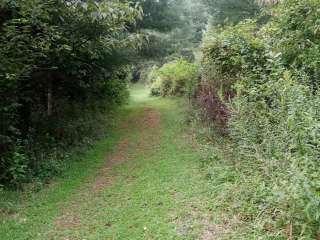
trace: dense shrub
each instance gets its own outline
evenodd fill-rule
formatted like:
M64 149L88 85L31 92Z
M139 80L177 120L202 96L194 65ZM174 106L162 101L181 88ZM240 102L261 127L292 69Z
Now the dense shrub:
M274 70L266 76L267 81L252 85L251 78L248 84L245 79L238 83L238 87L243 89L239 95L232 100L232 116L229 123L231 136L234 141L234 146L243 162L243 168L247 164L255 167L255 171L259 171L263 178L266 191L270 191L271 197L267 199L261 199L261 204L266 204L278 211L274 224L284 229L292 224L295 236L306 236L315 238L319 232L319 208L320 200L318 192L319 188L317 177L319 173L319 147L318 136L320 132L319 125L319 94L314 95L309 87L302 85L291 75L290 71L279 68L270 59L268 65Z
M171 62L165 64L160 68L154 67L150 73L148 77L151 84L151 95L169 96L189 94L192 94L194 85L197 80L198 76L198 68L196 64L187 61L183 59L178 59Z
M227 121L228 131L232 139L234 152L238 159L235 163L236 168L250 181L259 183L259 191L263 192L260 197L256 199L258 189L251 189L251 195L254 200L251 204L251 209L257 209L244 221L249 221L257 216L262 224L262 229L274 238L283 239L287 234L290 239L318 239L320 234L320 203L319 186L320 167L319 156L320 112L318 84L319 45L318 30L318 0L303 1L285 0L271 10L272 18L268 24L261 26L256 20L245 21L237 25L216 30L207 34L203 49L204 53L202 79L200 86L205 84L207 91L199 91L200 99L204 95L210 99L214 98L212 106L204 108L208 112L219 113L222 104L228 108L229 114ZM247 211L248 201L239 199L243 212Z
M139 38L137 34L128 32L129 26L134 26L136 19L141 18L141 12L138 7L132 7L130 3L116 1L94 1L34 0L26 1L0 0L0 116L1 120L0 135L0 183L17 182L26 172L38 167L35 160L30 157L26 146L38 139L42 142L51 139L57 144L71 145L79 141L86 136L86 128L94 124L91 120L91 125L82 116L89 112L94 116L99 112L110 109L124 101L127 95L126 71L123 51L128 48L139 44Z
M197 102L209 118L220 127L227 127L229 112L226 102L236 94L234 86L237 81L249 71L261 68L261 64L265 61L264 50L265 48L262 40L255 36L256 21L248 20L235 26L227 26L223 28L216 27L209 30L204 39L202 50L203 50L201 82L200 82L197 93Z
M276 47L277 51L281 52L283 61L286 67L296 69L299 76L299 80L308 85L314 90L319 90L320 72L319 73L320 66L320 53L319 49L320 41L319 3L317 0L305 0L303 1L295 0L283 1L279 6L277 10L273 21L268 27L267 31L270 33L269 41L271 41L272 46Z

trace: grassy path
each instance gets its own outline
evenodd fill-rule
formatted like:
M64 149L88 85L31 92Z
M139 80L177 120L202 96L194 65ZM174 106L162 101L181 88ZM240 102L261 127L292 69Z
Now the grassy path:
M215 231L209 216L208 183L203 177L199 170L200 155L183 125L177 102L171 99L150 98L147 91L141 88L137 88L132 91L132 99L130 104L124 108L120 115L119 126L109 137L101 142L69 170L65 177L60 179L48 189L35 194L17 209L15 213L2 220L0 228L0 239L12 240L29 239L85 240L94 239L136 240L147 239L205 239L216 239L219 229Z

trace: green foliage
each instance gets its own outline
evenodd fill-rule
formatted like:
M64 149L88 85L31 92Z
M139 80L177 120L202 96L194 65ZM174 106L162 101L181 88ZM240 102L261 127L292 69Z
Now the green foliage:
M248 18L255 16L260 10L260 6L257 0L202 0L208 6L209 12L212 17L210 22L215 25L222 24L227 22L232 23L237 23L242 20Z
M123 52L140 45L140 35L127 30L142 17L141 9L126 2L112 1L87 1L39 0L23 1L1 0L0 6L0 40L0 104L1 127L0 132L1 165L0 182L9 182L15 178L13 171L6 171L16 164L12 160L17 152L22 152L16 148L19 139L37 139L47 135L59 142L63 139L70 142L77 142L78 138L71 140L67 128L56 126L63 122L80 120L80 116L87 110L93 112L106 110L106 106L110 109L124 101L127 95L127 71L123 66L126 62ZM30 162L26 168L33 166ZM80 108L83 112L76 110Z
M198 68L196 64L187 61L183 59L178 59L171 62L165 64L160 68L156 68L158 67L153 68L148 77L151 84L151 94L154 95L167 96L171 96L189 94L189 95L193 93L193 88L197 80L198 74Z
M138 22L138 27L142 29L150 29L157 30L160 32L168 32L177 27L182 25L183 23L180 18L179 14L176 13L179 12L179 6L183 0L174 0L176 1L164 0L159 1L151 0L145 0L141 1L137 0L134 0L135 2L140 3L144 13L144 18Z
M203 30L204 30L209 16L208 16L206 7L201 1L183 0L163 0L159 1L151 0L146 0L142 1L136 0L133 2L141 2L141 8L143 9L144 15L142 20L138 21L137 28L146 36L147 40L143 43L142 48L138 53L142 62L146 59L151 60L157 60L163 63L162 59L172 55L177 55L185 57L192 55L191 59L194 57L192 51L198 46L201 41Z
M247 72L255 69L261 67L261 64L265 61L264 52L264 43L259 37L255 36L256 22L252 20L247 20L235 26L227 26L223 28L213 28L208 31L204 39L202 50L204 54L202 60L203 70L203 81L210 82L211 85L214 85L222 100L234 95L234 91L233 84Z
M258 84L247 83L244 81L237 83L242 93L233 100L232 107L234 111L230 120L230 132L241 158L256 164L255 169L263 169L261 174L266 182L266 188L274 194L267 200L270 207L277 207L279 212L274 224L281 228L286 228L291 223L294 227L295 235L314 237L320 232L318 227L319 219L319 208L318 181L313 177L319 175L319 167L318 158L319 152L317 136L319 132L318 104L319 100L318 94L313 95L308 87L301 85L291 76L290 72L272 66L273 69L266 82Z
M202 84L205 83L212 87L215 96L228 107L230 114L228 131L232 141L232 148L237 158L234 162L235 167L240 171L243 177L257 183L257 187L245 193L255 201L239 198L240 209L234 210L249 215L244 221L252 223L257 215L262 227L263 235L282 240L287 234L297 239L315 239L319 237L320 231L320 224L319 170L319 144L318 137L320 131L318 77L318 50L320 42L317 34L318 24L317 13L320 2L316 0L304 1L286 0L270 10L269 15L273 16L266 25L260 25L259 19L255 20L246 20L234 26L221 28L208 32L204 43L203 74ZM220 106L212 106L211 111ZM285 229L292 229L288 233ZM251 210L248 212L248 203Z
M298 70L299 78L301 82L307 84L315 90L319 90L320 68L319 62L320 56L320 50L319 52L320 41L319 1L315 0L306 0L302 1L292 0L290 1L285 1L281 3L276 11L275 19L266 31L270 32L271 37L269 41L274 41L273 45L276 47L277 51L282 53L282 57L286 67L291 67Z

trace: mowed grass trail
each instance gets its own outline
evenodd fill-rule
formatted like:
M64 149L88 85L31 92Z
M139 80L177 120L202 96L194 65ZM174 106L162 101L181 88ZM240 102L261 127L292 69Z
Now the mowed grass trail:
M199 163L201 156L184 123L177 100L171 99L152 98L148 96L148 90L141 87L135 87L132 91L130 104L121 110L118 127L105 139L99 143L68 170L65 177L59 179L47 189L36 193L24 200L16 200L19 204L14 213L2 215L0 230L0 238L4 240L40 239L69 240L87 240L91 239L104 240L108 239L123 240L161 239L165 240L174 239L215 239L212 229L209 207L208 186L209 182L205 179L199 169Z

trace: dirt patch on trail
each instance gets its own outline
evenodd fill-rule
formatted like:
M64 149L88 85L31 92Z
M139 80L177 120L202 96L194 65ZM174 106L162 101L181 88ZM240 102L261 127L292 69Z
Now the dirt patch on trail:
M92 188L96 188L102 190L100 187L110 186L111 181L110 180L109 172L115 165L120 164L126 161L130 160L129 150L133 148L135 152L140 152L144 151L148 149L148 145L153 145L153 142L149 142L151 138L159 138L159 133L154 132L159 130L161 118L160 113L149 107L145 107L143 110L143 114L134 119L130 119L122 125L122 129L126 130L125 132L135 131L139 131L140 135L138 139L134 142L131 142L128 136L123 137L123 138L114 148L113 154L107 154L106 159L106 164L102 167L100 171L100 175L96 178Z
M183 215L178 218L173 218L173 222L176 227L176 231L180 237L185 237L190 236L195 233L198 237L194 239L205 240L216 240L221 239L227 235L231 227L228 220L223 221L221 224L214 223L211 213L205 212L207 209L202 207L203 202L208 202L207 198L204 200L198 199L196 202L192 197L186 205L191 204L188 211L186 211Z
M161 121L161 117L160 113L156 111L152 108L148 107L144 107L143 110L143 116L140 115L129 119L122 125L122 129L127 130L136 129L140 130L144 130L147 128L154 128L159 126Z
M62 215L56 219L53 230L49 234L49 239L57 233L67 229L73 229L81 227L81 208L86 202L90 202L93 198L98 197L103 193L105 189L111 186L116 180L116 176L110 174L111 169L116 165L123 163L131 159L134 155L138 155L141 153L149 151L152 147L156 145L159 140L159 133L161 118L160 113L149 107L145 107L142 114L134 118L129 119L119 126L125 134L118 144L115 146L112 154L107 154L105 165L101 168L98 176L94 179L87 179L88 184L85 188L75 195L67 207L63 211ZM139 137L136 141L130 141L129 134L134 131L138 131ZM133 151L133 154L129 154Z
M127 160L128 160L128 156L127 151L129 147L129 139L125 138L119 142L116 146L114 152L111 156L106 156L106 164L101 168L98 176L93 180L88 180L90 183L90 187L91 191L85 190L81 193L74 199L73 199L68 207L63 211L63 215L58 218L55 222L55 229L72 229L81 226L81 220L80 216L81 214L78 210L79 201L83 202L84 201L90 201L90 198L99 196L107 186L111 186L115 179L115 177L109 174L111 169L115 164L119 164Z
M209 225L204 231L202 234L201 239L202 240L215 240L219 239L223 236L224 236L227 230L226 231L226 226L222 225Z
M129 159L129 157L127 151L129 147L129 141L127 138L120 141L117 145L114 152L111 156L107 156L106 159L106 165L101 168L99 176L96 178L92 186L93 194L97 195L101 193L105 188L106 186L110 186L113 182L115 178L114 177L109 175L109 173L111 169L114 165L119 164Z
M144 110L145 116L144 114L143 125L144 127L153 128L158 127L160 124L160 113L155 111L151 108L145 108Z

